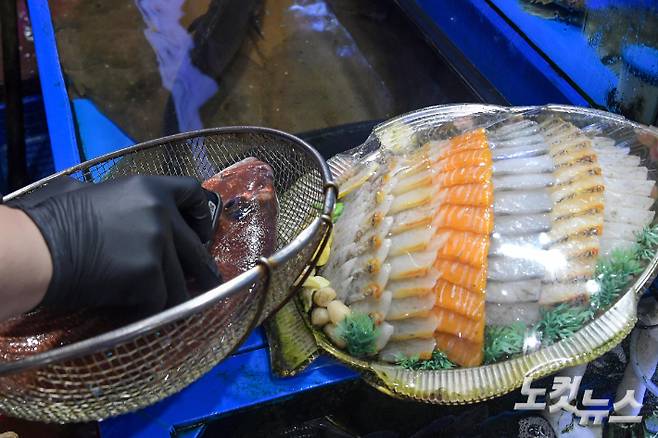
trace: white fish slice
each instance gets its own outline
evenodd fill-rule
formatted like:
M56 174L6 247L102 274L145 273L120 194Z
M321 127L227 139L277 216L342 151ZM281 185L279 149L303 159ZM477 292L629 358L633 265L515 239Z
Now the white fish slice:
M438 325L439 319L435 314L431 313L426 317L411 318L395 321L388 321L394 328L394 332L391 338L392 341L398 341L414 339L418 339L433 338L433 335Z
M620 170L615 167L606 166L603 172L604 178L618 179L623 180L633 180L646 181L648 178L648 170L645 166L634 167L632 172L629 174L626 168Z
M400 357L418 357L424 359L430 359L436 345L436 341L433 339L415 339L411 340L394 342L389 342L384 349L380 351L379 358L383 361L391 363L395 363Z
M509 235L541 232L550 230L551 226L551 219L549 214L541 213L542 214L514 215L500 215L495 217L493 230L494 234Z
M585 162L579 162L581 163L576 163L570 166L565 166L556 170L554 174L557 186L568 183L584 175L601 175L601 169L597 163Z
M568 184L556 186L550 189L550 196L553 202L554 203L558 203L563 200L584 192L601 192L605 189L603 177L597 175L592 175L586 176L577 179Z
M601 245L600 252L601 256L606 256L610 254L614 250L626 250L631 249L635 246L635 241L631 240L612 238L602 240Z
M552 158L547 155L543 155L538 157L524 158L516 158L507 160L503 160L493 163L493 172L494 176L508 174L528 174L548 172L552 172L555 167Z
M605 154L601 153L603 154L598 154L598 161L604 165L617 166L639 167L642 159L638 156L633 155L609 154Z
M655 182L651 180L616 179L606 178L604 176L604 183L606 187L606 190L622 194L631 194L641 196L650 196L655 187Z
M604 222L603 239L617 239L634 241L636 238L635 233L640 231L642 229L639 227L631 224L619 222L609 221Z
M496 176L492 178L494 189L494 191L515 190L529 190L538 189L551 186L555 183L555 177L549 173L540 173L538 174L519 174Z
M498 143L503 143L520 138L524 138L533 137L539 134L539 129L537 125L530 125L514 131L512 132L502 134L502 135L495 132L491 132L486 135L490 143L493 143L493 147L497 147L494 145ZM541 136L542 142L543 140L543 136Z
M589 296L588 291L587 281L583 280L567 283L551 283L542 285L541 292L539 299L539 305L545 305L556 304L562 302L574 300Z
M389 211L389 214L394 214L429 203L433 194L433 187L421 187L423 188L414 189L399 196L396 196Z
M591 147L591 142L586 137L578 136L572 136L561 141L555 142L549 146L549 154L551 157L555 157L575 152L575 151L587 149L588 150L593 150Z
M386 322L382 322L379 326L379 334L376 340L375 344L375 348L377 352L381 351L388 343L394 331L394 327L390 324Z
M545 270L543 264L530 255L535 253L528 253L528 258L503 257L495 256L489 257L487 275L488 280L504 282L524 280L536 278L541 278L544 274Z
M607 190L604 195L606 205L613 203L621 207L625 207L631 209L635 209L648 210L653 205L655 201L653 198L646 196L640 196L628 193L622 194Z
M569 237L584 234L601 233L603 228L603 219L600 214L586 214L565 219L555 222L549 234L551 242L558 242Z
M565 199L555 204L553 209L550 214L554 221L578 215L596 212L599 213L603 211L605 205L604 196L604 192L587 192L585 193L580 193L569 199Z
M390 253L391 257L409 253L425 251L428 247L435 231L433 227L429 226L422 227L419 227L391 236L392 245L392 249ZM393 218L386 218L389 219L393 220Z
M398 280L418 277L427 275L436 258L436 250L413 253L409 253L393 257L388 260L391 266L391 271L390 280Z
M492 159L495 161L528 157L536 157L545 154L549 147L543 142L539 143L509 147L505 147L497 148L492 150Z
M493 206L495 214L528 214L548 212L552 209L553 204L547 190L539 190L508 191L498 193L494 198L494 204Z
M532 325L540 320L539 305L537 302L527 302L525 303L515 303L511 304L505 303L487 303L485 314L487 325L509 325L518 322L522 322L525 324Z
M544 137L540 134L537 133L532 135L516 135L512 137L501 138L497 137L493 137L489 139L489 144L491 148L495 150L511 148L516 148L522 146L526 146L538 144L545 144Z
M591 139L592 143L595 148L605 149L607 148L614 147L616 142L612 139L607 137L594 137Z
M531 279L512 282L499 282L491 281L487 283L486 294L486 302L497 303L508 303L527 302L538 301L541 288L541 279Z
M343 300L347 305L363 299L368 296L375 295L386 288L391 271L391 267L389 263L384 263L379 271L373 274L366 272L356 273L343 281L336 290L339 297L346 296ZM343 291L348 291L348 295L343 295Z
M547 236L541 233L514 235L502 235L497 233L493 233L490 240L489 255L509 256L512 257L517 254L521 254L528 249L534 249L541 248L546 245L548 238Z
M384 291L379 297L371 296L366 297L360 301L352 302L349 307L353 312L362 313L369 315L378 323L379 323L385 320L390 310L392 299L392 293L389 291Z
M404 280L400 280L390 281L387 285L387 289L391 291L395 299L426 295L432 292L436 283L436 279L438 278L438 272L431 270L426 276Z
M569 263L563 264L556 264L555 266L547 267L544 281L549 283L554 282L568 282L580 279L589 279L593 276L595 267L595 257L585 260L570 260Z
M556 244L551 247L551 249L554 253L562 255L568 259L584 257L596 256L599 252L600 245L599 242L599 237L595 235L591 235L589 236L578 236L570 238L565 241Z
M514 136L518 135L518 132L530 128L539 130L539 125L535 122L527 119L521 119L521 120L505 124L492 130L490 135L495 137L499 137L509 135Z
M397 299L393 299L387 317L387 321L391 321L426 315L434 306L436 302L436 294L431 293L426 295Z
M376 161L371 161L366 164L354 175L340 184L340 190L342 194L341 196L347 199L347 197L350 193L354 193L359 188L374 175L379 168L380 164Z
M393 226L390 231L392 235L399 234L417 227L427 226L431 224L435 213L436 207L432 205L425 205L420 207L398 213L393 216L394 220Z
M367 252L377 250L388 235L393 224L393 218L387 216L376 228L372 228L365 233L358 233L355 237L355 241L345 246L335 248L335 252L332 253L332 257L335 257L337 261L343 261L363 254ZM391 248L395 248L394 243Z
M392 194L396 196L406 193L412 190L424 187L428 187L432 185L432 173L429 169L410 176L400 178L395 185L392 190Z
M653 219L655 212L651 211L643 211L639 210L631 211L625 208L618 208L614 205L607 205L604 211L604 218L606 222L609 221L620 222L635 225L639 228L641 228L650 223Z

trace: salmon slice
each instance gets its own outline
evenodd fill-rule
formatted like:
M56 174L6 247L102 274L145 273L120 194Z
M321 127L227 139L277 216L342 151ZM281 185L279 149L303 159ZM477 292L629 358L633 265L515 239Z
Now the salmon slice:
M437 348L444 352L451 361L463 367L472 367L481 365L484 357L483 347L482 343L473 343L448 334L439 333L435 335L437 346Z
M473 292L443 280L438 280L435 287L437 297L435 305L442 308L459 314L474 320L484 319L485 303L484 295L478 292Z
M439 228L449 228L454 230L467 231L482 234L488 234L492 232L494 223L493 218L493 213L491 208L472 207L467 207L447 204L441 206L437 213L435 223Z
M488 207L492 205L493 189L490 183L482 183L480 184L467 184L454 186L445 188L438 191L437 196L441 201L448 204L465 206Z
M443 142L437 142L438 144L429 143L430 148L438 146L439 154L435 154L437 159L442 160L450 156L463 151L488 149L488 145L486 141L486 137L483 129L479 129L477 130L468 132L454 137L450 139L447 145Z
M492 168L485 166L472 166L470 167L464 167L441 173L435 175L434 180L434 184L439 187L450 187L458 185L468 184L485 183L490 181L492 176Z
M442 259L456 261L467 264L476 268L484 266L486 262L489 248L489 239L487 235L473 233L466 231L444 230L440 230L435 237L445 241L439 250L437 256Z
M439 278L443 279L449 282L475 292L482 292L485 290L487 275L486 268L475 268L471 266L457 262L438 259L434 266L439 272Z
M450 334L462 339L468 340L478 344L483 344L485 322L484 318L473 320L456 313L437 307L432 311L438 319L437 327L436 331L442 333Z
M461 150L449 155L444 159L437 163L437 171L446 172L465 167L482 166L491 167L492 161L491 151L487 148L482 149L472 150Z

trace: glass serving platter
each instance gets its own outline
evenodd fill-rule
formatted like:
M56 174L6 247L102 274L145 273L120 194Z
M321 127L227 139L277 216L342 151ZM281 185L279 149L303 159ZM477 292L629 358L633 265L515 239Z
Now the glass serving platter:
M363 145L332 158L329 162L340 191L338 210L343 212L334 222L331 248L325 263L307 283L293 310L285 308L287 317L280 322L273 352L306 352L309 361L313 356L312 342L339 360L361 371L365 381L389 395L433 403L460 404L490 399L520 387L525 378L537 379L562 369L591 361L619 343L635 325L638 297L656 275L655 181L658 131L602 111L556 105L512 108L484 105L449 105L426 108L397 117L377 126Z

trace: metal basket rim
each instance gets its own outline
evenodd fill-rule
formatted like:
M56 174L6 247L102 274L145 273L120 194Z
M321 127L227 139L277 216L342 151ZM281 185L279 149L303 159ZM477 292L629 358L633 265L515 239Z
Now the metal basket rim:
M323 220L319 216L299 233L295 239L269 257L262 259L256 266L225 283L171 308L148 317L90 338L14 361L0 363L0 376L9 375L55 362L79 357L106 349L126 340L132 339L170 323L206 309L220 300L234 295L250 284L254 283L270 274L270 268L284 263L304 248L322 225ZM172 135L136 144L84 162L44 178L5 196L3 203L41 186L58 177L85 170L94 165L135 152L160 146L168 142L185 140L197 137L220 134L247 133L262 133L285 138L295 147L299 147L319 165L325 195L322 216L329 216L333 210L337 195L329 167L323 157L311 146L303 140L291 134L272 128L252 126L229 126L197 130ZM263 305L255 317L255 323L262 317Z

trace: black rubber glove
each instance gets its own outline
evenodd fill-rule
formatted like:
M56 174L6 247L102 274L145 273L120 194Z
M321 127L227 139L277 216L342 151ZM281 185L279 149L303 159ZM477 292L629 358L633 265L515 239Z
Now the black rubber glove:
M49 198L84 187L86 184L74 178L64 175L52 180L42 187L17 199L13 199L7 202L7 206L23 209L27 207L35 205Z
M193 278L197 286L204 290L217 286L221 281L216 265L202 243L211 239L211 220L206 198L199 183L191 177L135 176L98 184L91 184L55 195L35 204L25 203L17 205L33 220L45 238L53 260L53 277L41 306L65 310L89 307L129 307L142 313L153 313L185 301L188 297L186 286L186 275Z

